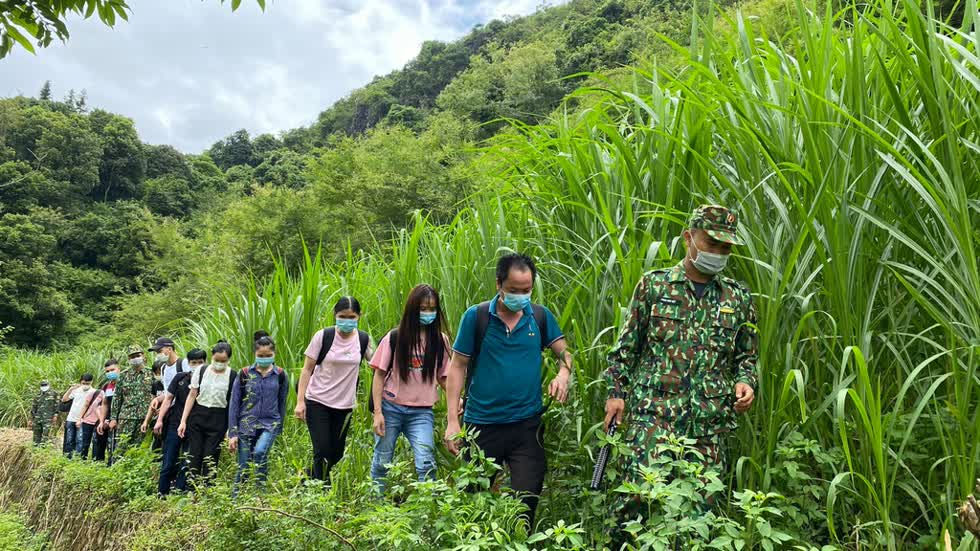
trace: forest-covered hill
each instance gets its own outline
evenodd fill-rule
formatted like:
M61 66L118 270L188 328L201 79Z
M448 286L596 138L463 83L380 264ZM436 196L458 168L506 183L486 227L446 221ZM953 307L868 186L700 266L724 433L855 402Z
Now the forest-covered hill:
M425 42L416 58L401 69L380 77L323 111L312 126L256 136L240 129L201 153L187 154L169 146L143 144L131 119L92 106L66 82L44 82L36 96L0 99L0 343L42 348L75 342L80 335L126 332L143 335L160 331L165 324L188 313L213 284L244 273L267 274L278 254L289 264L299 261L303 242L337 256L387 238L392 230L406 226L413 211L423 208L436 222L449 220L466 197L480 186L486 167L474 165L474 147L503 128L505 119L531 124L548 116L568 93L583 83L583 72L613 69L654 57L673 55L657 33L683 43L691 30L688 4L631 0L577 0L523 17L483 24L455 43Z

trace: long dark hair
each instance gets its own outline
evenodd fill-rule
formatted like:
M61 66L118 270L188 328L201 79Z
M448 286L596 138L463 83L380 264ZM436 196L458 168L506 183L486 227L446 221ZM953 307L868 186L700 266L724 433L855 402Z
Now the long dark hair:
M412 359L416 351L421 350L423 339L426 344L422 370L423 381L427 382L433 380L438 364L442 363L446 353L443 335L444 317L438 292L431 285L421 284L413 288L407 299L404 311L398 328L397 341L394 353L394 357L399 368L399 374L402 381L407 381L412 368ZM420 314L422 303L430 297L435 302L436 318L429 326L421 325Z

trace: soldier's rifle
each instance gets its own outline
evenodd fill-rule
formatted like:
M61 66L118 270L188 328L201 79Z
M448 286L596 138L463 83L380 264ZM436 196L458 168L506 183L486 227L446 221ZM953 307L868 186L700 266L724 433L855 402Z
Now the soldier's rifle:
M591 490L597 490L600 488L605 472L611 450L611 444L606 443L600 450L596 461L590 486ZM615 417L610 422L606 435L611 436L615 433L617 426Z

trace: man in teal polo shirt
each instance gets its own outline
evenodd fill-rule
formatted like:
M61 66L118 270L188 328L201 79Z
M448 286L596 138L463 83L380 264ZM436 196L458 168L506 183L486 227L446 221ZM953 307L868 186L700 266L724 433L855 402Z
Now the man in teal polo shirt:
M527 517L530 529L534 528L534 514L547 468L542 439L542 351L549 347L559 360L559 372L549 385L549 395L563 403L567 397L568 382L571 374L571 355L558 322L548 309L531 303L530 298L536 276L536 268L532 259L522 254L510 254L498 259L496 271L497 295L487 303L470 307L461 320L447 382L448 419L445 439L450 452L459 452L458 436L460 432L459 399L465 381L467 386L464 422L478 433L475 442L491 460L510 467L512 488L520 493L529 510Z

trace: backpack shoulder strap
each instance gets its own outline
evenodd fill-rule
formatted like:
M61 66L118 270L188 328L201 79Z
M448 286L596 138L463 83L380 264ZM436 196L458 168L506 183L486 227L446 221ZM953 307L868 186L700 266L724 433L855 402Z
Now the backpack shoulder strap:
M477 319L476 319L473 354L470 359L464 391L468 393L477 365L477 360L482 346L482 342L488 329L490 318L490 301L486 301L478 305L476 312Z
M548 321L543 306L536 304L532 304L533 317L538 327L538 331L540 335L541 349L543 350L547 347Z
M229 375L228 387L226 393L226 402L230 403L230 400L235 381L236 381L238 373L232 370Z
M394 365L394 361L397 348L398 329L396 328L389 331L389 348L390 352L388 364L385 378L386 382L391 375Z
M198 389L201 386L204 372L209 368L209 365L205 366L206 365L202 365L198 372L197 377Z
M318 353L317 360L314 367L320 366L323 362L333 343L336 331L334 327L323 328L320 350Z
M472 360L475 360L478 356L482 346L482 342L487 332L490 320L490 302L486 301L478 305L476 313L477 318L475 328L473 353Z
M370 337L368 333L364 331L358 330L359 341L360 347L360 355L362 362L364 358L369 345Z

